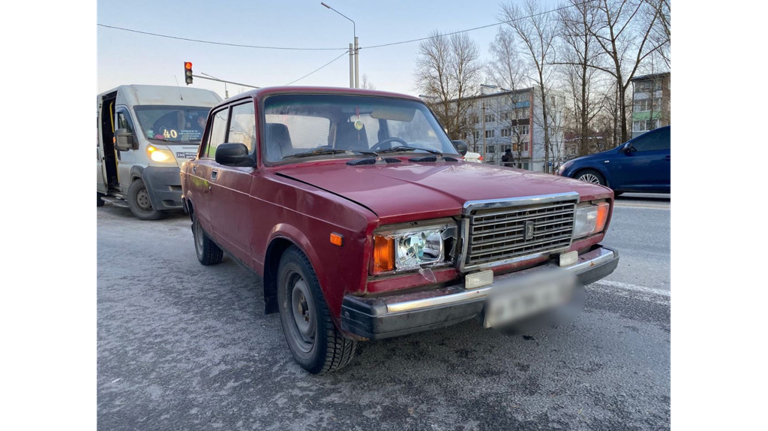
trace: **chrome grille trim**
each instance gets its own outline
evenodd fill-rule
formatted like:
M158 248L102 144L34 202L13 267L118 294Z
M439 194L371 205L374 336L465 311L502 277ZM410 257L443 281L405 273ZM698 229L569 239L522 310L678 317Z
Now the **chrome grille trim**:
M538 257L565 250L571 245L574 222L575 205L579 202L579 193L572 192L567 193L498 200L468 201L464 206L462 225L462 250L459 269L463 271L491 267ZM535 225L532 237L524 240L524 228L527 221L534 221Z

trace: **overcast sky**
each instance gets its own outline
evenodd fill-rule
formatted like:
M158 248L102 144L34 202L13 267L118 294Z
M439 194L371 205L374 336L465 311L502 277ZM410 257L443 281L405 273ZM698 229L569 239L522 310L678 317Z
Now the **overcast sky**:
M175 36L249 45L331 48L346 48L352 40L352 23L320 5L320 0L266 1L139 1L130 2L98 1L98 23ZM193 61L195 75L204 72L222 79L259 86L284 85L308 73L340 55L344 51L280 51L220 46L168 39L98 27L98 93L123 84L176 85L174 75L183 86L183 61ZM432 30L453 31L494 23L499 12L499 2L494 0L451 0L433 1L394 0L382 1L326 0L327 4L356 21L360 47L424 37ZM360 51L360 76L366 73L377 89L416 95L413 78L418 42L401 45ZM349 86L349 61L346 55L324 69L300 81L295 85ZM497 26L468 33L479 45L484 58L497 31ZM194 87L213 89L224 96L223 84L195 78ZM230 96L237 94L242 88L229 85ZM542 0L547 9L557 7L555 2ZM523 0L511 0L521 4Z

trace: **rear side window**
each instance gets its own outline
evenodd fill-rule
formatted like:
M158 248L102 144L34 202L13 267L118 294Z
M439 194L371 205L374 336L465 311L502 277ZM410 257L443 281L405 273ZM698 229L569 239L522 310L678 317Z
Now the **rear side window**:
M255 142L255 112L253 102L248 103L239 105L233 107L231 112L232 118L230 122L228 140L229 143L244 143L250 152L254 148Z
M215 151L218 146L223 143L226 135L229 110L226 108L215 113L212 118L211 132L210 132L205 152L204 157L209 158L215 158Z

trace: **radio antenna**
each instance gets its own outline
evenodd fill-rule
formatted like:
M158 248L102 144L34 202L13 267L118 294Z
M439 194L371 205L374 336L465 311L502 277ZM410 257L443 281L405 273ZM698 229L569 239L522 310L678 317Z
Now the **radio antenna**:
M178 76L174 75L174 78L176 82L177 86L177 87L179 90L180 99L183 101L184 100L182 94L180 90L180 87L178 83L177 77Z

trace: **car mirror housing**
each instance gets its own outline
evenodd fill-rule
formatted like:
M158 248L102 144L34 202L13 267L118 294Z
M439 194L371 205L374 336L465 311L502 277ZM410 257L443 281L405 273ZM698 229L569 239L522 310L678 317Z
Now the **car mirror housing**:
M138 147L134 134L127 129L117 129L115 132L115 146L118 151L126 151L139 148Z
M222 165L240 167L254 167L255 165L253 160L249 155L249 151L246 145L239 143L225 143L218 146L215 153L215 161Z
M468 151L468 145L465 141L461 140L453 140L452 143L460 155L465 156Z

